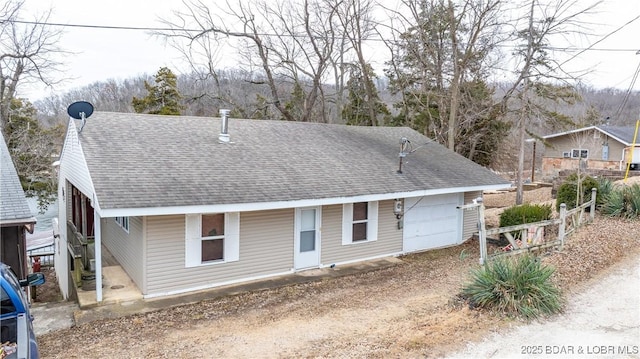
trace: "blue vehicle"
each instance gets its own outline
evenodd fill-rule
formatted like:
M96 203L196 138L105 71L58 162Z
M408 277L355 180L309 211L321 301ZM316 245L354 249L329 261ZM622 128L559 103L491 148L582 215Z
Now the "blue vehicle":
M0 262L0 299L1 303L0 324L0 358L13 359L35 359L39 358L39 354L38 347L32 324L33 319L29 312L29 304L26 294L21 287L32 285L41 285L44 281L44 277L41 272L29 276L27 280L19 281L11 269L5 264Z

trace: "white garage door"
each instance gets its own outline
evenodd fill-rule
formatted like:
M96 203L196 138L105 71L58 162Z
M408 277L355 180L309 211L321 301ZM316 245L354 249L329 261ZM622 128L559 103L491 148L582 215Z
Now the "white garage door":
M410 198L405 199L404 208L403 246L404 252L410 252L436 248L459 244L460 233L462 226L462 213L457 207L461 202L461 194L446 194L440 195Z

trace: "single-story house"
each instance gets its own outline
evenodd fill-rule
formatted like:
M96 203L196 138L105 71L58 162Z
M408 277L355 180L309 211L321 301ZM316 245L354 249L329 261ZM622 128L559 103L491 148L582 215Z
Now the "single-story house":
M608 170L625 170L628 163L632 170L637 170L640 163L640 145L633 143L636 126L623 127L611 126L591 126L564 132L542 136L545 146L542 162L542 173L545 178L555 178L559 171L575 169L582 165L581 169Z
M11 268L19 279L23 279L27 278L29 266L26 247L26 235L27 231L32 234L36 220L31 211L12 159L3 136L0 132L2 140L0 146L0 160L1 164L0 175L0 260Z
M411 129L403 127L364 127L329 124L243 119L231 119L221 110L221 118L95 112L82 128L71 119L59 161L59 213L61 252L55 260L62 291L66 297L73 288L71 269L76 258L82 255L82 246L95 246L96 301L101 302L101 245L105 246L136 284L145 298L159 297L285 274L308 269L332 266L461 244L477 231L477 213L456 208L482 195L482 191L509 188L510 183L492 172L453 152Z

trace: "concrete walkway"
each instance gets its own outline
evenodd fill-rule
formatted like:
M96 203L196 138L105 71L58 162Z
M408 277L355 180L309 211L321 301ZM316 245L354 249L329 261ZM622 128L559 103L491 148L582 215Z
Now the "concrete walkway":
M568 303L565 313L549 320L520 326L491 335L479 343L469 344L465 350L451 355L451 358L519 358L529 357L540 358L640 358L640 257L631 257L617 264L604 275L593 280L585 291L567 297Z
M289 285L306 283L320 280L324 278L339 277L390 267L402 262L399 258L387 257L379 259L331 268L316 269L304 271L262 280L221 287L174 296L148 299L140 298L93 306L87 309L82 309L75 303L66 302L41 305L33 305L32 310L34 329L37 336L53 331L102 319L117 318L138 313L144 313L207 300L243 293L283 287Z

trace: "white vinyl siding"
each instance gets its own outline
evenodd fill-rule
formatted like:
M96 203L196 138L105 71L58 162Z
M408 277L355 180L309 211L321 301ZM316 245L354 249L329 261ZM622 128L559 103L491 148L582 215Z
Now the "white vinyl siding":
M64 187L64 180L66 179L89 198L94 198L94 189L93 185L82 149L78 139L78 135L75 126L69 126L62 153L60 159L60 182ZM67 194L65 190L65 195Z
M185 266L187 267L234 262L239 260L239 238L240 234L239 229L239 219L240 215L236 212L226 213L224 221L225 222L224 229L223 258L219 261L202 262L202 242L203 240L201 231L202 221L202 214L194 214L186 215L185 242Z
M101 225L102 243L109 251L139 288L143 288L144 272L144 255L143 251L144 247L143 230L142 217L129 217L129 232L124 231L122 227L112 218L105 218L101 219Z
M147 217L147 287L142 293L146 296L156 296L208 288L235 282L291 272L293 264L294 244L294 209L289 209L265 211L243 212L239 214L240 231L239 246L239 260L235 262L185 268L185 215Z
M68 241L67 234L67 222L68 218L71 214L71 183L89 198L94 198L94 189L82 149L78 140L77 130L71 119L70 121L60 157L58 193L59 197L58 206L60 234L60 238L56 239L57 246L60 250L60 253L56 253L55 261L57 265L55 267L57 276L65 299L69 297L71 282L69 275L67 245ZM94 208L96 204L92 204Z
M342 244L345 245L356 244L376 241L378 236L378 201L372 201L367 203L367 216L366 221L354 221L354 203L348 203L343 205L343 210L342 225L343 229L342 240ZM366 223L366 240L358 241L354 241L353 234L353 225L356 223Z
M472 210L462 210L463 220L463 227L462 240L465 241L470 238L473 234L478 232L478 209ZM481 190L476 192L466 192L464 195L464 204L469 204L475 199L482 196Z
M356 245L343 245L343 220L344 214L343 205L337 205L323 206L322 211L322 234L321 265L326 266L336 263L345 263L379 257L397 255L401 253L402 249L402 230L398 229L397 220L393 212L393 200L378 201L377 232L377 241L364 241Z

